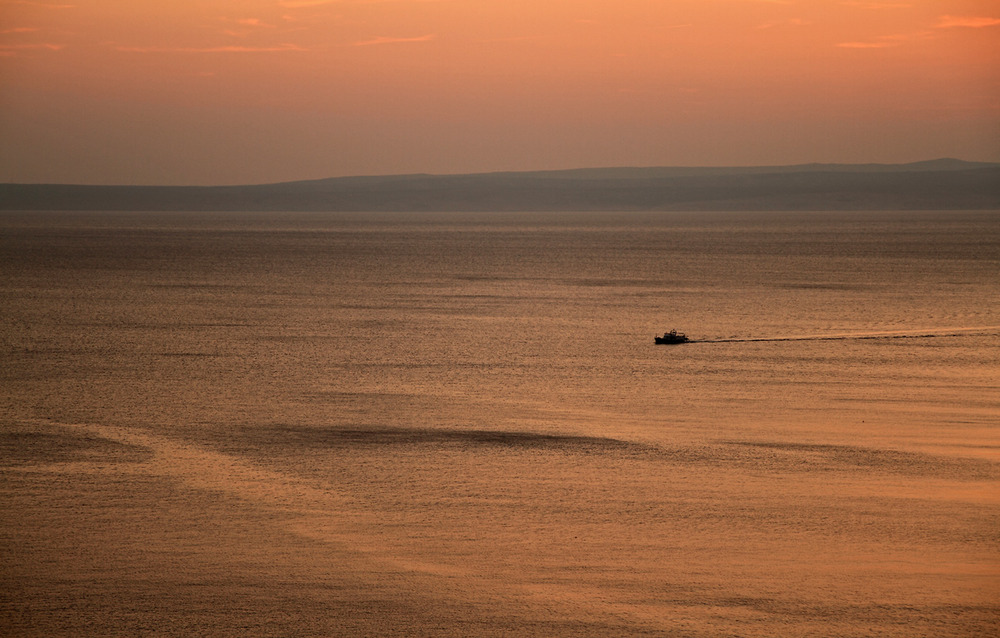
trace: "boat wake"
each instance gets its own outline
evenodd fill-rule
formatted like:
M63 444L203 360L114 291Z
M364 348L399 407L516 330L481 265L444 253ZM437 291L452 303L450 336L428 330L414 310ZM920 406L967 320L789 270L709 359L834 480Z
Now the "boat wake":
M738 343L761 342L812 341L838 341L861 340L902 339L923 339L945 337L972 336L987 336L1000 334L1000 326L982 326L978 327L933 329L835 334L825 335L782 336L778 337L722 338L699 339L691 340L692 343Z

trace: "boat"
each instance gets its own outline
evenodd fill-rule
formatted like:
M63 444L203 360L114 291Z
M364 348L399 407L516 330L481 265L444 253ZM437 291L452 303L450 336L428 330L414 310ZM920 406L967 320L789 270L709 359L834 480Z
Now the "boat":
M679 333L675 330L668 331L662 337L658 336L654 337L655 343L660 345L679 344L688 342L689 338L683 333Z

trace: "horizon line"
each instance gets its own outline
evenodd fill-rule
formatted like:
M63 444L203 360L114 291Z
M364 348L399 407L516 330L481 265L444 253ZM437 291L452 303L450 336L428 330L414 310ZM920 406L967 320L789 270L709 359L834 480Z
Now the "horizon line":
M730 164L708 165L619 165L585 166L551 169L514 169L448 173L416 172L348 174L314 178L290 179L275 181L205 184L148 184L49 182L0 182L1 186L68 186L122 188L229 188L269 186L338 180L393 178L430 178L571 173L595 171L716 170L774 170L821 167L913 167L923 165L950 163L964 164L979 168L1000 167L1000 161L965 160L953 157L940 157L906 162L824 162L816 161L787 164Z

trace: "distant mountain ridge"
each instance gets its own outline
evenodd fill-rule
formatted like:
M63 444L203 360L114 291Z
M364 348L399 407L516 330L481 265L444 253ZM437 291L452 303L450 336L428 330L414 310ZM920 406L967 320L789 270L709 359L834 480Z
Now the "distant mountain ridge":
M906 164L812 164L753 167L621 167L447 175L418 174L344 177L242 186L119 186L40 184L0 184L0 210L275 211L510 211L660 210L897 210L1000 209L1000 164L940 159Z
M1000 168L1000 163L972 162L950 158L943 158L903 164L881 164L875 163L859 164L813 163L790 165L764 166L682 167L610 167L563 169L535 171L506 171L455 175L407 174L326 178L277 183L271 185L290 184L326 183L342 180L366 180L484 176L512 176L536 179L641 179L681 177L816 172L914 172L970 170L980 168Z

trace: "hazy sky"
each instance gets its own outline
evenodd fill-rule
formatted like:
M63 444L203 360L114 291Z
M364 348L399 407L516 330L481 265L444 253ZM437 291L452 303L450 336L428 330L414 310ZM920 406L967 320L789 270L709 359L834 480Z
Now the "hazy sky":
M630 165L733 165L820 162L905 162L946 156L1000 162L1000 0L0 0L0 182L155 184L256 183L346 175L422 172L445 173Z

